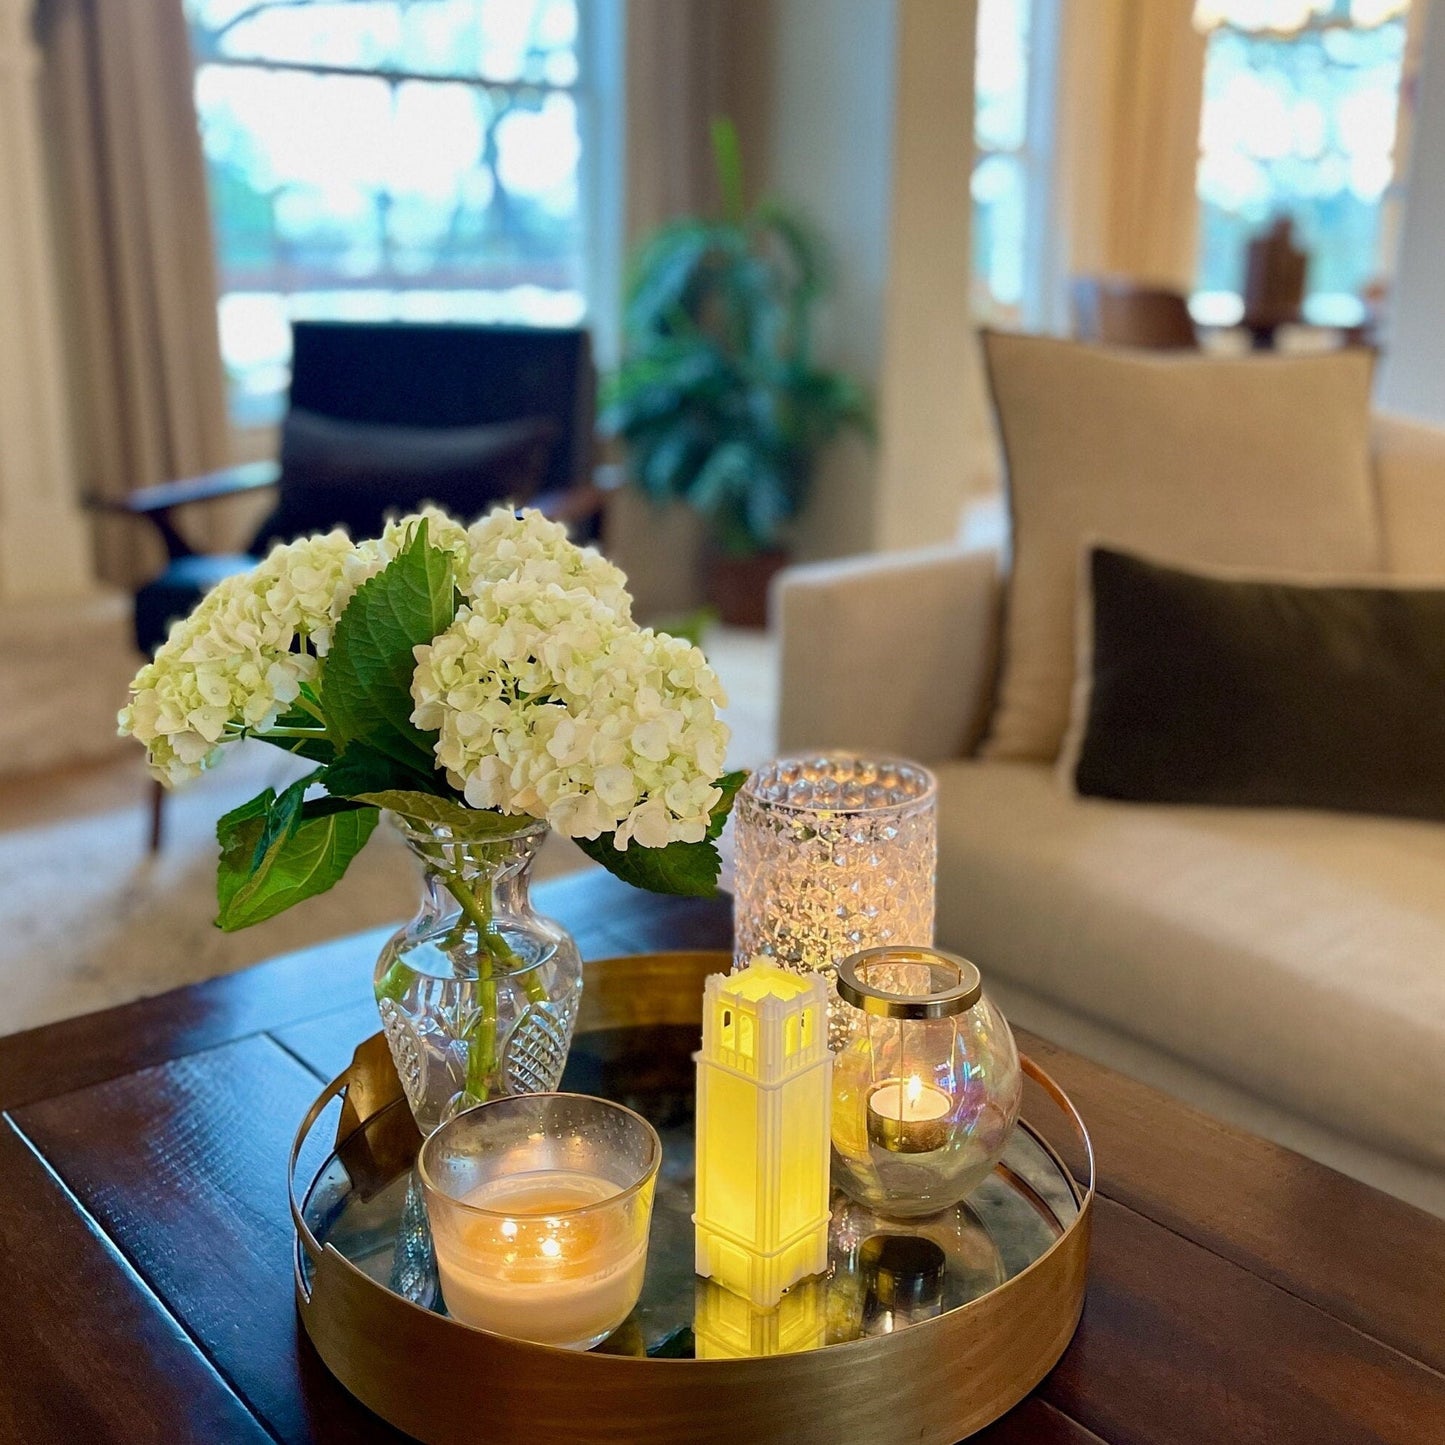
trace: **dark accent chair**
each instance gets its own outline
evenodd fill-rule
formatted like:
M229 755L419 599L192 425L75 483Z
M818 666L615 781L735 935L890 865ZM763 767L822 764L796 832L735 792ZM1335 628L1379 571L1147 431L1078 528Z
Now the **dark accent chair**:
M272 543L345 524L354 536L376 535L388 515L434 500L460 516L475 515L501 499L533 504L586 539L596 537L605 494L593 475L596 375L586 330L417 323L296 322L288 418L282 425L282 459L230 468L201 477L143 488L107 506L155 524L167 548L168 566L135 594L135 639L146 656L215 583L254 564ZM214 555L195 552L175 522L174 509L279 486L280 499L243 554ZM160 846L162 797L153 800L151 848ZM478 466L478 451L499 446L513 453ZM317 455L328 447L343 453L339 471ZM370 467L366 483L351 484ZM407 460L390 470L391 457Z
M1071 287L1075 338L1104 345L1169 350L1196 349L1200 342L1184 295L1167 289L1142 286L1123 278L1099 276L1076 276Z

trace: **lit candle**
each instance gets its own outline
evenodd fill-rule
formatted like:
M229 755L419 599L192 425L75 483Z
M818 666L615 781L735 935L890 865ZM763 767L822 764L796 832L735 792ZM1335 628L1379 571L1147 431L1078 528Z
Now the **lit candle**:
M873 1143L896 1153L927 1153L941 1148L948 1143L953 1102L947 1093L914 1074L906 1080L890 1080L874 1087L868 1097L868 1135Z
M558 1170L543 1170L492 1180L457 1201L479 1212L454 1211L447 1227L434 1231L439 1280L449 1314L461 1322L520 1339L581 1350L597 1343L623 1322L639 1296L646 1264L647 1230L637 1231L623 1211L604 1207L621 1192L615 1184L595 1176Z
M729 976L713 975L705 982L702 1047L697 1057L695 1269L764 1311L777 1307L786 1289L827 1269L831 1080L831 1057L825 1040L829 989L822 975L788 972L767 959L759 959Z

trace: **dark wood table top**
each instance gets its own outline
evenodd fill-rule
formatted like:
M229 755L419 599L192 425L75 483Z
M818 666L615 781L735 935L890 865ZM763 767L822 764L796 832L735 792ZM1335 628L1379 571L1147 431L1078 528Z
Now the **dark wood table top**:
M376 1025L369 977L382 932L339 941L183 990L0 1040L0 1442L376 1442L402 1439L336 1385L299 1330L292 1299L292 1232L284 1183L289 1142L309 1103ZM974 1439L990 1445L1335 1445L1350 1442L1445 1443L1445 1223L1292 1153L1222 1125L1116 1073L1025 1034L1020 1042L1070 1093L1092 1132L1100 1169L1090 1289L1081 1328L1060 1363L1025 1403ZM539 887L539 905L571 927L586 956L729 945L728 903L654 898L592 872Z

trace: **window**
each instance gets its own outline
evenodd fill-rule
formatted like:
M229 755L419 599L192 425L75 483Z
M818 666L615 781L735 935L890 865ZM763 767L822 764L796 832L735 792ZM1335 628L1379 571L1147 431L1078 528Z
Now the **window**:
M1349 326L1365 319L1364 297L1388 264L1388 211L1395 198L1397 122L1406 52L1406 19L1398 16L1368 29L1345 23L1320 24L1291 36L1256 34L1226 27L1212 31L1207 48L1198 182L1201 222L1195 314L1202 323L1233 324L1242 314L1241 290L1247 243L1280 214L1294 218L1297 243L1310 252L1305 316L1317 324Z
M1049 140L1057 14L1053 0L979 0L975 68L975 161L972 179L973 314L985 324L1039 327L1047 324L1046 252L1051 161Z
M196 96L209 179L219 265L221 342L234 419L243 426L276 419L288 378L290 317L443 319L575 324L588 312L588 258L607 251L596 205L588 205L602 160L596 85L605 44L587 28L607 23L608 7L571 0L185 0L197 63Z

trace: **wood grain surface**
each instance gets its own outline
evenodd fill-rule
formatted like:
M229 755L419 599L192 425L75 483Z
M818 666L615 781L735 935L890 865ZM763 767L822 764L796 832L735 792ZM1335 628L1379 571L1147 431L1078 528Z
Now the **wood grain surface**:
M270 1438L213 1369L182 1326L162 1308L143 1280L68 1196L28 1142L7 1122L0 1122L0 1275L6 1298L0 1310L0 1439L17 1442L153 1441L166 1443L221 1441L260 1445Z
M1120 1074L1019 1030L1019 1045L1059 1080L1086 1119L1097 1150L1107 1162L1102 1191L1110 1197L1445 1374L1445 1225L1437 1218L1268 1141L1241 1132Z
M344 940L156 999L0 1040L0 1276L11 1300L0 1313L0 1442L93 1445L142 1441L391 1441L403 1438L341 1390L299 1332L290 1295L290 1228L284 1182L288 1141L322 1079L340 1072L359 1037L373 1030L369 974L382 934ZM1082 1325L1058 1366L1020 1407L973 1438L987 1445L1349 1445L1445 1443L1445 1223L1289 1152L1232 1130L1108 1070L1029 1036L1020 1041L1072 1096L1091 1129L1101 1169L1091 1279ZM538 888L539 905L574 930L587 956L729 946L727 900L700 903L646 896L591 873Z

